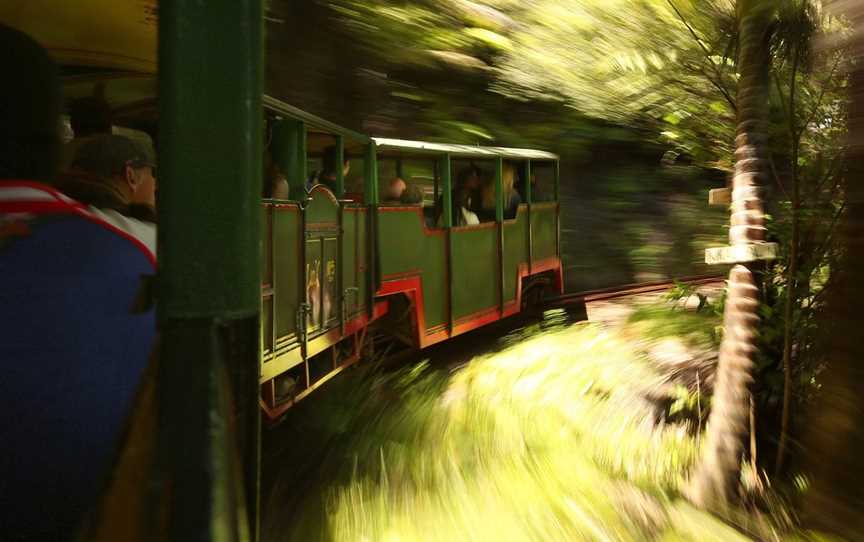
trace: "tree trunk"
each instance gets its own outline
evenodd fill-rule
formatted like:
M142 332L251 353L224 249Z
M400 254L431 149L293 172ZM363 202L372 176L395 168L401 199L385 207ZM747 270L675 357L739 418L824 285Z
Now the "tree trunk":
M724 318L724 334L720 349L715 389L706 437L700 459L687 492L692 503L703 508L724 509L734 497L740 476L740 468L749 417L749 386L752 381L758 320L758 290L754 274L755 262L735 264L730 271ZM768 110L769 80L768 20L770 13L766 0L738 0L740 50L738 64L740 75L737 97L738 112L730 228L730 244L746 245L764 241L763 208L759 186L770 177L770 163L768 159L766 114Z
M856 58L850 78L849 142L845 180L846 212L841 230L844 258L837 269L832 269L836 280L828 299L829 318L825 322L830 334L823 385L819 403L813 408L814 418L807 441L808 458L813 484L805 506L805 522L808 526L834 533L850 540L860 540L864 534L864 469L861 465L864 448L864 343L861 339L862 321L860 312L864 306L864 177L864 46L864 7L857 2L848 1L841 4L855 29L851 50Z

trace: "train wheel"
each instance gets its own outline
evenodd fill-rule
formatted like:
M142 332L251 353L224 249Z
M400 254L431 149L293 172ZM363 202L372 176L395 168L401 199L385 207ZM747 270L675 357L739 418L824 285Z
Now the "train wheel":
M540 309L543 305L546 299L548 283L548 280L544 279L537 279L528 283L523 291L521 307L523 311Z

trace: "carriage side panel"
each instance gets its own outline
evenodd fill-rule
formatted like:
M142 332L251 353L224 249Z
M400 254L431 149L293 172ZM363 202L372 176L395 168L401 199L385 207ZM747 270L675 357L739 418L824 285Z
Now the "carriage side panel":
M537 203L532 206L531 229L532 229L533 249L534 260L537 261L557 257L556 235L557 231L557 203Z
M365 240L360 241L364 235L366 215L365 209L361 207L344 207L343 211L342 226L342 280L343 294L345 298L345 312L348 319L352 318L362 311L364 307L365 279L365 270L361 269L363 263L359 258L365 251Z
M381 206L378 210L377 224L381 279L382 283L416 277L420 278L422 286L423 314L425 328L420 332L427 335L446 329L448 319L446 247L446 229L426 229L422 208L418 206Z
M518 293L519 269L521 265L528 265L528 230L527 205L522 204L519 208L516 217L511 220L504 220L504 271L503 275L504 281L504 303L505 307L517 302Z
M299 206L293 204L274 204L272 212L272 240L273 286L275 353L293 346L297 341L297 315L300 303L299 292L300 271L297 265L301 243L301 220Z
M485 312L497 310L499 303L498 239L495 222L489 222L478 226L456 227L452 228L453 278L452 288L453 296L453 311L455 323L459 324L476 318Z
M353 289L357 288L357 279L355 266L357 250L356 251L357 231L357 213L351 212L349 208L344 207L341 211L342 259L340 263L341 269L342 283L343 293L345 297L345 305L346 315L351 315L356 311L357 301L356 293Z

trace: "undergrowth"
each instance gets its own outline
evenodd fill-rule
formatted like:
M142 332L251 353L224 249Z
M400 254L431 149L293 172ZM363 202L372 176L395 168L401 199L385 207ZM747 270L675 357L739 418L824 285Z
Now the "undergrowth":
M452 373L423 364L384 375L373 375L352 384L350 392L340 396L339 422L327 421L339 435L330 442L320 471L329 473L309 495L301 514L318 516L319 520L294 522L290 538L370 541L407 540L745 540L738 530L686 504L678 494L697 455L698 439L686 426L667 419L668 406L655 398L669 388L663 377L615 333L585 324L543 332L524 341L503 339L504 349L481 357ZM312 415L330 419L325 408Z
M662 422L664 415L652 399L664 385L663 376L657 373L613 333L589 326L577 326L547 333L475 360L451 375L423 364L367 381L366 397L356 409L342 454L333 454L322 468L340 473L321 492L324 524L318 532L295 532L295 539L372 540L744 540L738 532L709 515L691 508L678 495L697 453L697 438L682 425Z
M676 283L675 287L665 296L665 302L637 307L628 320L643 336L652 339L678 338L691 347L714 348L719 346L722 335L722 316L725 298L710 300L706 295L699 292L691 285ZM696 306L692 307L693 299L697 300Z

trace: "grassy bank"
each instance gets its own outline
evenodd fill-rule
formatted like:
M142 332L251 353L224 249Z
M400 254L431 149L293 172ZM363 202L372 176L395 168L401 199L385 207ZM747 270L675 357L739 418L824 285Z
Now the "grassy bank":
M687 505L679 494L697 454L699 436L688 417L670 414L697 403L634 347L632 337L586 324L548 329L529 328L498 341L496 349L453 371L421 364L384 375L367 375L343 386L336 402L319 404L304 415L306 426L318 428L325 452L301 503L284 510L286 525L274 538L304 540L320 539L369 541L408 540L745 540L743 532ZM762 521L760 533L771 533L770 522Z

